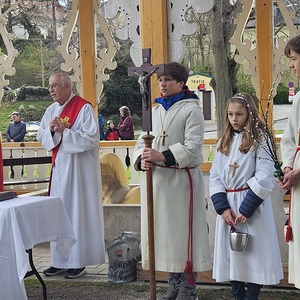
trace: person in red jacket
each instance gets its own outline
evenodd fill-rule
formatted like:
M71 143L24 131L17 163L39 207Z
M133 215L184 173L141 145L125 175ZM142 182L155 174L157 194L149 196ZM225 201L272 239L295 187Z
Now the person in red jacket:
M116 129L112 120L108 120L107 123L107 130L105 136L105 140L119 140L120 138L119 132L117 128Z
M134 139L134 129L132 116L131 116L129 108L127 106L123 106L119 109L120 113L120 119L118 124L118 128L120 136L122 140L130 140Z

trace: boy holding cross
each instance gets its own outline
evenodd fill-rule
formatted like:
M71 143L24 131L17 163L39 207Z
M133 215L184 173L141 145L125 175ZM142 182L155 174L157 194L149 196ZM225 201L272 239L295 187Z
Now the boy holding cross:
M145 133L141 134L137 142L134 153L135 169L144 171L152 168L153 186L155 265L155 270L169 272L169 288L167 294L161 299L176 300L193 300L198 299L195 289L195 284L197 276L197 272L211 270L211 259L208 238L206 215L206 207L203 176L198 166L203 163L202 148L204 133L204 120L198 97L190 92L186 84L190 71L180 63L172 62L166 65L164 72L158 75L161 96L153 101L159 105L152 108L153 128L151 133L154 137L152 148L146 148L142 137ZM141 236L142 262L144 270L149 268L147 214L147 197L145 173L143 171L141 181Z

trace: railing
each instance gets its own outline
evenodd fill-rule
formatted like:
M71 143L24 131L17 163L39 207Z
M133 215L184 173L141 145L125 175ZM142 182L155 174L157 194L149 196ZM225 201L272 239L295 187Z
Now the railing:
M3 143L2 147L4 163L4 177L5 189L32 190L45 189L48 185L47 180L43 182L43 179L49 179L51 166L50 161L51 153L44 149L39 142L19 143L13 142L15 143ZM129 185L135 185L139 184L139 174L134 170L133 153L136 141L132 140L133 141L103 141L99 142L100 148L100 155L107 153L114 153L119 156L123 164L124 168L130 175ZM205 139L203 147L203 156L205 161L200 167L203 172L209 172L211 165L209 158L212 159L210 151L215 154L216 148L216 139ZM17 159L24 159L25 162L27 157L27 163L22 164L18 163L11 169L10 165ZM277 145L278 145L281 139L276 139ZM126 161L131 163L128 167ZM14 174L12 179L12 169ZM29 162L29 158L31 158L30 164Z

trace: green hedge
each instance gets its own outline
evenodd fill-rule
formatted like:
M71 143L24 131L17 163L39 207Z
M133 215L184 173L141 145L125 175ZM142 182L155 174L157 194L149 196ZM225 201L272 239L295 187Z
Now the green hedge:
M31 86L22 86L22 87L15 89L15 100L18 101L28 100L32 101L43 100L48 100L50 99L50 95L48 90L47 88Z
M277 91L277 93L275 97L274 98L274 104L290 104L289 100L289 88L286 86L280 83L278 86Z

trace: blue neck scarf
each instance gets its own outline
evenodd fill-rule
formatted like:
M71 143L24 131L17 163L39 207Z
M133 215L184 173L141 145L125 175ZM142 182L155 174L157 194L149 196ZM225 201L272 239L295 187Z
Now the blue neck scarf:
M154 102L154 103L158 103L162 105L165 109L166 110L168 110L172 105L181 100L194 98L195 99L199 99L197 95L192 92L185 86L183 90L180 93L173 96L167 97L160 97L155 99Z

